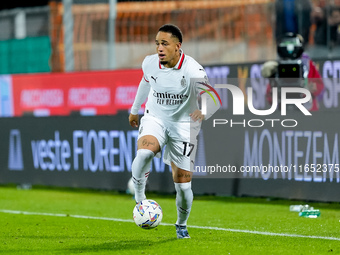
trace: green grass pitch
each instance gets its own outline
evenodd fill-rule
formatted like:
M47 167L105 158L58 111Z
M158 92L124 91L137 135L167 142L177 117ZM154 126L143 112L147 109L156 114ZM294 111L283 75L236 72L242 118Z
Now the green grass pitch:
M252 254L340 254L340 203L309 203L320 210L322 215L317 219L299 218L298 213L289 211L289 205L302 202L260 198L232 198L208 196L196 196L188 223L188 229L192 239L177 240L173 224L176 220L175 195L167 195L147 194L148 198L156 200L161 206L163 210L163 224L152 230L142 230L132 222L132 212L134 205L134 201L130 195L112 192L34 187L30 190L21 190L11 186L0 186L0 254L134 254Z

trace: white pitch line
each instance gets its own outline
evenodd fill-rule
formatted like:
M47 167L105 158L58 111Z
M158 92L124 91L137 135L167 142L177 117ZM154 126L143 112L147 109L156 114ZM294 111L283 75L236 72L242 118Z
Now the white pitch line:
M329 240L340 241L340 238L323 236L300 235L296 234L278 233L268 232L256 231L237 229L214 227L201 226L189 225L190 228L204 229L211 230L231 232L245 233L250 234L254 234L272 236L290 237L301 238L320 239ZM68 217L86 219L103 220L121 222L128 222L132 223L135 221L128 219L111 218L105 217L100 217L80 215L58 214L53 213L31 212L24 211L10 210L0 209L0 213L16 214L31 215L41 215L45 216L64 217ZM166 223L161 222L161 225L170 226L174 226L174 224Z

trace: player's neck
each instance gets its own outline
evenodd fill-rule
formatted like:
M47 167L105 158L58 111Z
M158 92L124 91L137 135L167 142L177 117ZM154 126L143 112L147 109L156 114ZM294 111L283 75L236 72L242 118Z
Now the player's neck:
M164 67L168 68L172 68L176 66L179 61L181 56L181 52L179 52L172 60L165 64L164 63Z

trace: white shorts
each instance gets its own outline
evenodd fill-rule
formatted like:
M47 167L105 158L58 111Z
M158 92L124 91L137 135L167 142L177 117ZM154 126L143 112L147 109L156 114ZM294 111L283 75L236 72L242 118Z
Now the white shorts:
M151 135L156 137L162 150L165 145L166 145L163 156L164 163L171 166L171 162L181 169L189 171L194 171L194 166L195 158L197 147L197 137L200 130L201 125L198 121L194 123L184 122L170 122L159 119L149 114L145 114L141 119L141 123L139 128L139 132L138 139L146 135ZM156 155L160 157L160 154Z

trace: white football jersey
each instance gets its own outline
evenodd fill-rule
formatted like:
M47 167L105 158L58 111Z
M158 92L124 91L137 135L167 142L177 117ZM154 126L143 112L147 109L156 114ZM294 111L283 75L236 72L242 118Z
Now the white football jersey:
M205 71L201 65L191 57L186 55L182 51L181 54L180 59L174 68L167 68L160 64L159 58L157 54L151 55L146 57L143 62L142 67L144 75L142 82L146 82L150 88L148 95L148 99L145 110L150 114L158 118L170 121L189 122L190 118L189 114L199 109L198 102L198 97L200 92L195 85L198 80L208 82L207 76Z

